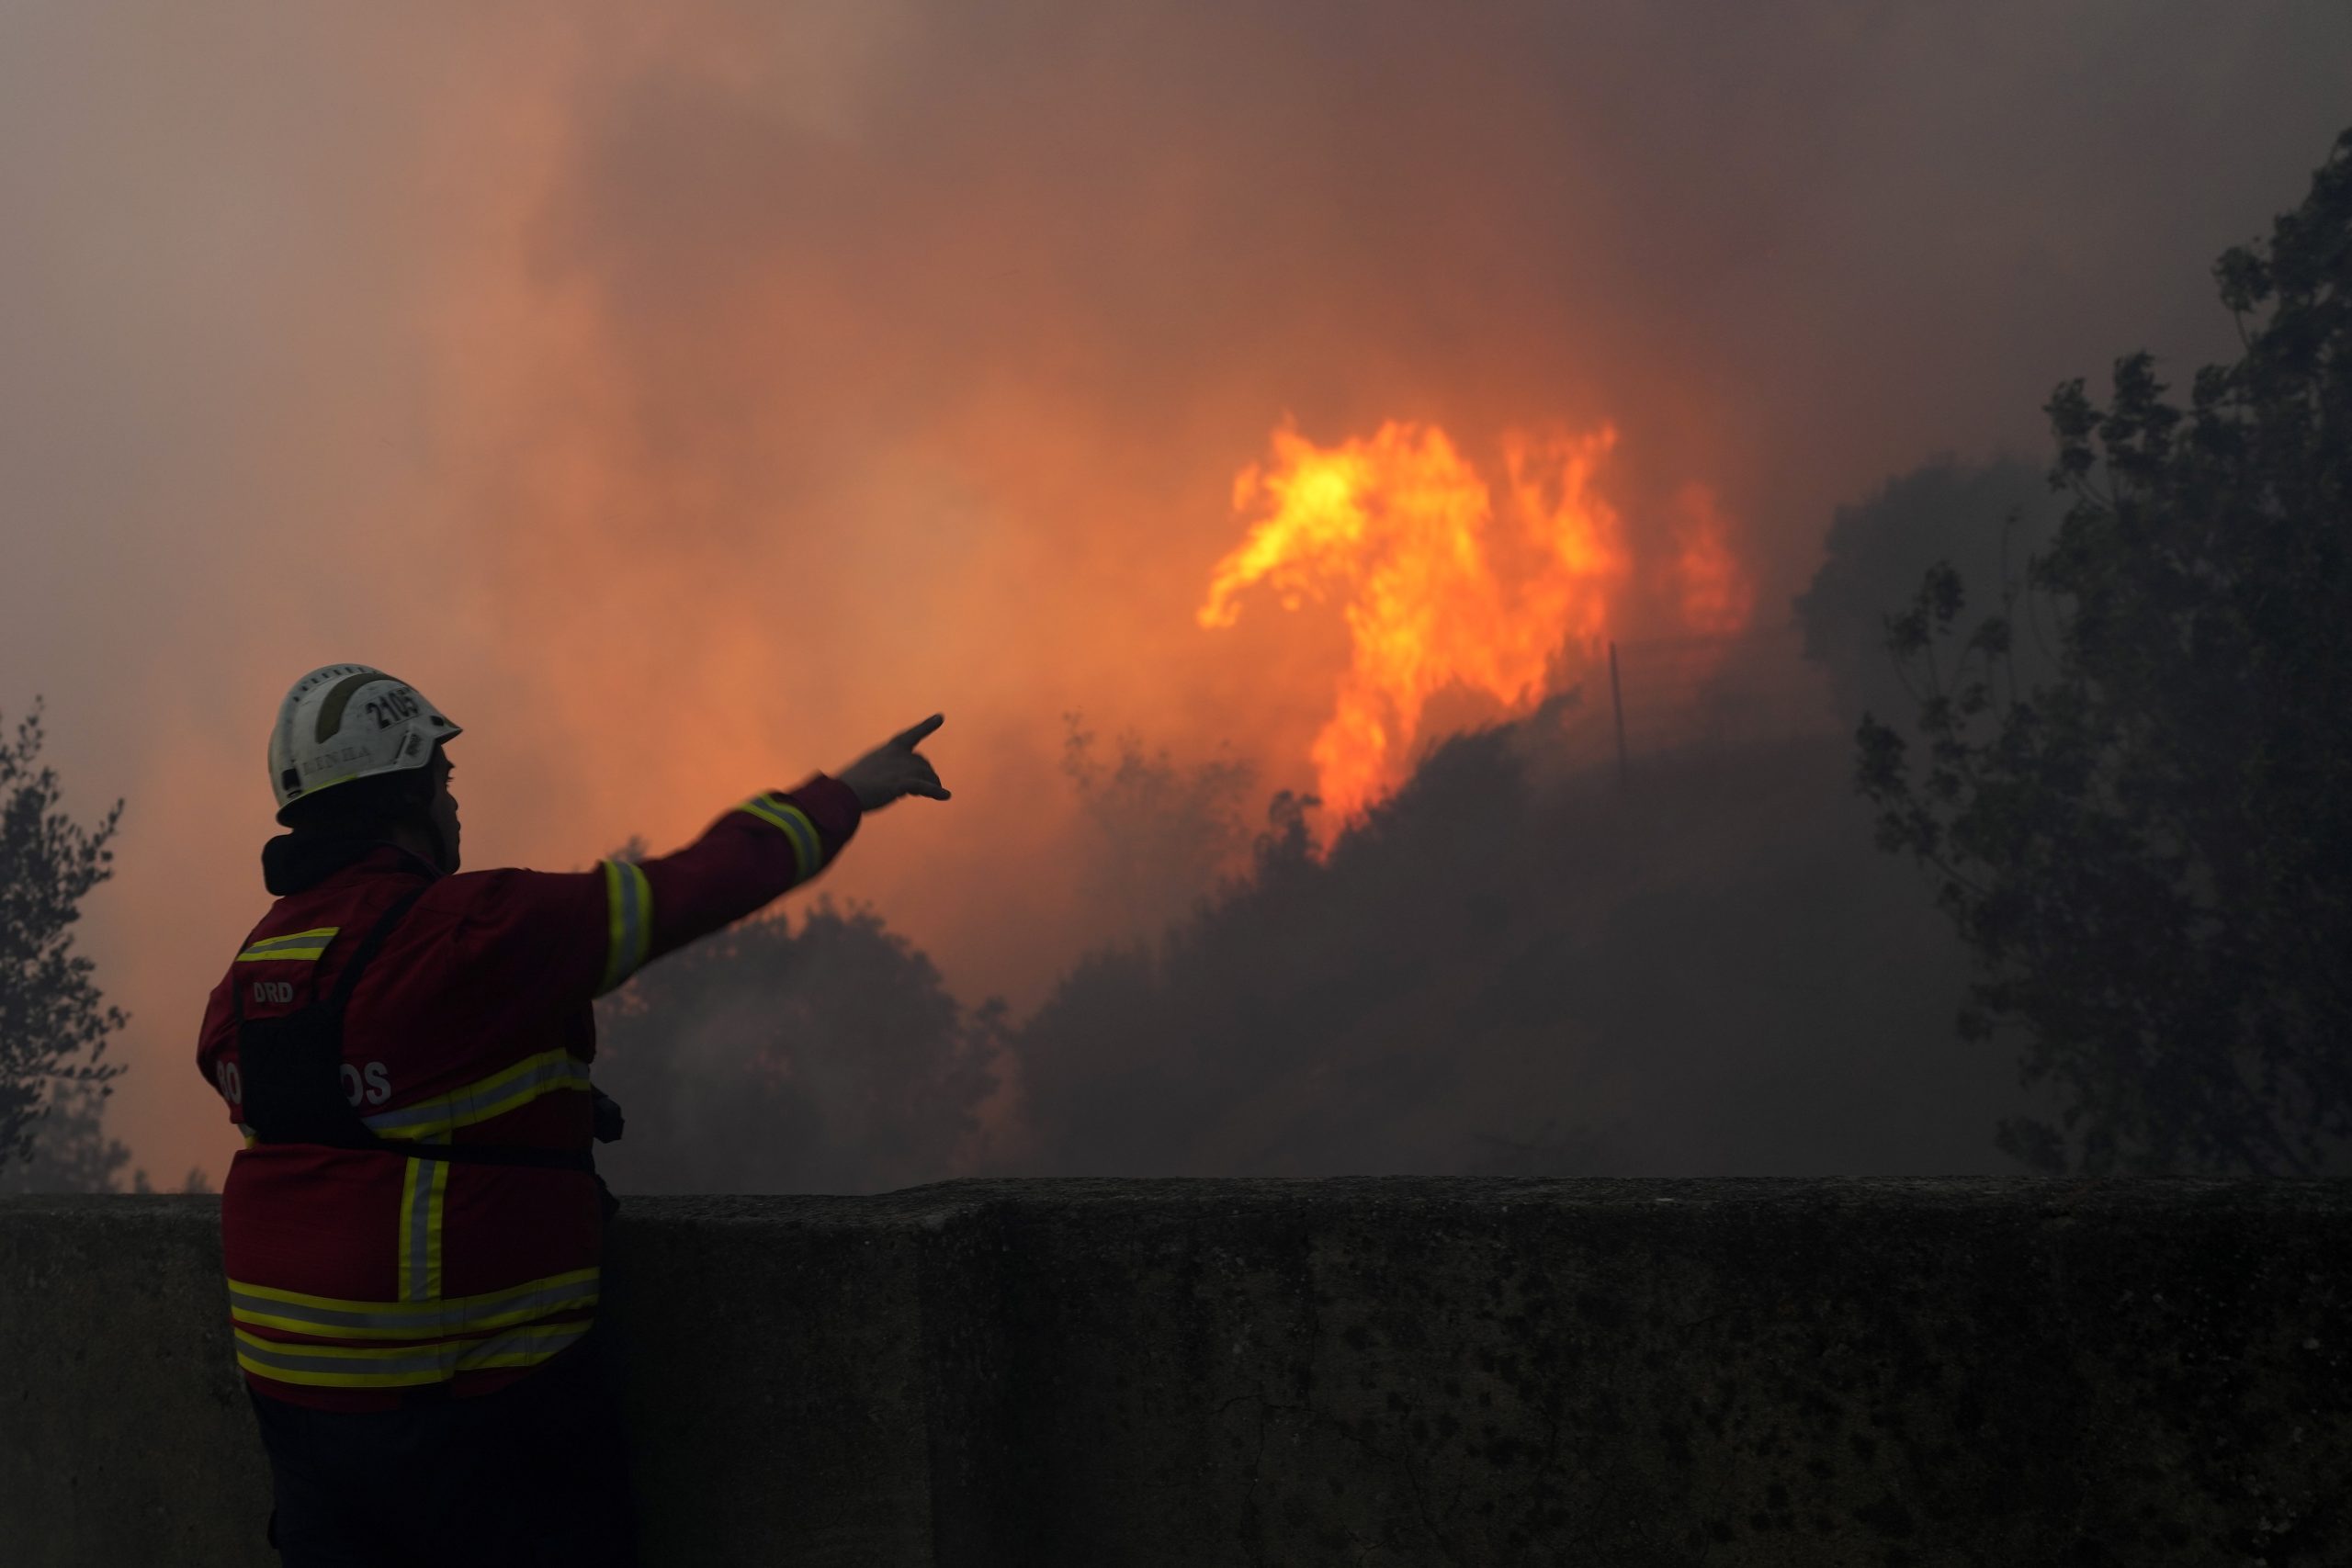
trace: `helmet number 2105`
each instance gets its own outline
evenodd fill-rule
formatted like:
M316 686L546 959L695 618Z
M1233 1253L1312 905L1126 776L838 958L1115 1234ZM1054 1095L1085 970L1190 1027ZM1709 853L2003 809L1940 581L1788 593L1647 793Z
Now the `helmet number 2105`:
M421 713L421 705L411 688L400 687L379 698L364 704L366 712L376 720L379 729L390 728L401 721L416 717Z

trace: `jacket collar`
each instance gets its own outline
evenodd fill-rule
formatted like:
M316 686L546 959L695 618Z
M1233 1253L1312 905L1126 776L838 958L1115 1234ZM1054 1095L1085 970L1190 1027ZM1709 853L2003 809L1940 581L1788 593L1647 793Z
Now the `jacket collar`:
M378 839L311 833L286 833L266 840L262 851L265 886L273 896L281 897L304 892L349 869L358 868L376 873L412 873L436 879L442 874L438 868L401 847Z

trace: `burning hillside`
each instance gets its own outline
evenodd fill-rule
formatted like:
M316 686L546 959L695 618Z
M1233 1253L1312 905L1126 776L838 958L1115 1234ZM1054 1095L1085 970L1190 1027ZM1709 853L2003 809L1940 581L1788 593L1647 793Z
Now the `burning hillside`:
M1626 594L1640 570L1620 513L1596 482L1618 438L1614 427L1541 438L1510 432L1499 441L1502 499L1444 429L1390 421L1374 435L1321 448L1286 425L1273 433L1271 460L1244 468L1233 486L1235 511L1253 519L1242 542L1216 564L1198 618L1204 628L1233 625L1243 592L1263 582L1291 609L1340 598L1353 652L1312 752L1321 800L1341 821L1355 817L1401 782L1431 698L1455 686L1489 698L1508 713L1523 713L1604 654L1627 615ZM1753 604L1753 587L1729 545L1730 525L1705 487L1690 485L1675 498L1674 558L1663 566L1685 630L1719 637L1743 630Z

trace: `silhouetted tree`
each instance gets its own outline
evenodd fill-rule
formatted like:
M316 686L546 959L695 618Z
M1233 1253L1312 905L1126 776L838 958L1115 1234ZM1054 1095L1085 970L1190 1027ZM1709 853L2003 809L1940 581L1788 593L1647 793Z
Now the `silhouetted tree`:
M119 801L92 828L78 824L62 809L59 780L40 760L44 735L39 701L16 728L13 740L0 741L0 1168L30 1157L51 1097L67 1093L62 1127L69 1136L85 1114L95 1137L96 1105L122 1067L103 1061L107 1041L128 1021L123 1011L104 1002L90 958L74 953L72 931L84 897L111 874L111 841L120 818ZM93 1156L104 1164L104 1146Z
M51 1085L35 1127L35 1134L28 1157L0 1164L0 1194L48 1192L106 1192L119 1190L121 1175L131 1160L130 1149L106 1134L103 1118L107 1091L103 1085L67 1081Z
M1083 892L1102 936L1136 938L1156 932L1213 891L1248 845L1239 804L1255 777L1250 763L1228 756L1189 766L1179 765L1165 748L1152 753L1133 733L1118 737L1116 760L1105 763L1094 751L1095 738L1077 714L1068 714L1063 769L1096 836L1099 853L1082 858Z
M2030 556L2045 546L2058 511L2041 474L2026 462L2007 458L1973 465L1946 457L1933 461L1889 481L1879 493L1858 504L1838 507L1824 543L1826 559L1792 607L1803 632L1805 657L1825 671L1840 720L1850 725L1868 711L1889 718L1917 705L1904 671L1886 657L1888 606L1907 600L1930 567L1945 560L1969 582L1998 584L2018 581ZM2019 652L2033 660L2041 653L2029 634ZM2026 677L2046 671L2049 660L2043 656Z
M627 1137L599 1153L600 1164L616 1190L644 1191L857 1191L890 1189L949 1176L978 1129L978 1106L992 1090L1001 1006L962 1009L928 959L871 913L817 902L795 931L783 915L750 920L655 963L601 1006L597 1084L625 1107Z
M2170 403L2146 354L2120 360L2105 408L2069 381L2047 405L2058 450L2052 480L2073 499L2052 544L2030 564L2025 591L1962 635L1963 581L1949 565L1932 570L1891 633L1892 650L1923 685L1917 747L1875 718L1860 732L1860 784L1881 810L1880 842L1927 864L1978 966L1963 1032L2022 1030L2024 1078L2061 1091L2056 1123L2019 1119L2004 1126L2004 1145L2038 1168L2308 1172L2325 1168L2352 1122L2352 931L2345 867L2352 863L2352 131L2267 243L2229 251L2214 270L2245 348L2240 360L2199 372L2187 410ZM2013 652L2020 610L2047 615L2058 664L2046 681L2019 681Z

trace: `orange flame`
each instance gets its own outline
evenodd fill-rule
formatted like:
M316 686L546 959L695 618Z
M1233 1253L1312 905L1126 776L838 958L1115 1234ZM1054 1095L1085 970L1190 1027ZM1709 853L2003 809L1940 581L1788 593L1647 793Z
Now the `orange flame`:
M1431 696L1453 685L1484 694L1515 710L1541 697L1553 661L1570 643L1590 651L1610 633L1610 595L1628 569L1617 513L1590 488L1595 469L1617 440L1613 428L1548 441L1512 434L1502 443L1516 530L1498 529L1490 490L1442 429L1390 421L1373 437L1323 449L1286 426L1274 432L1272 463L1245 468L1233 488L1236 511L1263 513L1215 570L1199 623L1212 629L1235 624L1239 592L1262 581L1276 590L1287 608L1343 586L1353 661L1340 682L1335 710L1311 749L1323 804L1343 821L1394 786Z

